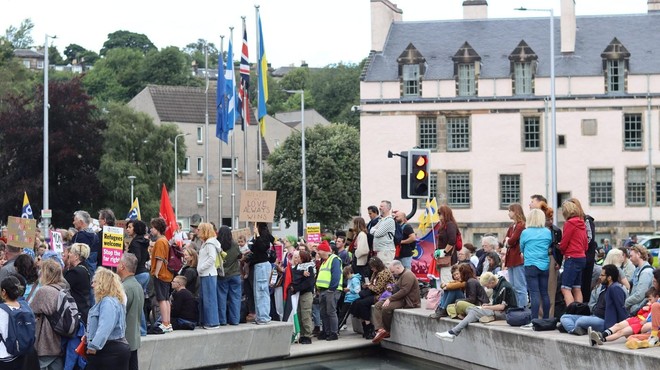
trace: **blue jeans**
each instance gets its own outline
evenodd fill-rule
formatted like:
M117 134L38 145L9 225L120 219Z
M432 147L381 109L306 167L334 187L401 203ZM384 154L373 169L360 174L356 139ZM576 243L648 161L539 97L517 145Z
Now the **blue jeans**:
M516 296L518 307L526 307L528 303L527 294L527 283L525 277L525 269L524 265L521 265L513 267L508 267L508 273L509 281L514 289Z
M147 289L150 277L149 272L144 272L139 274L135 275L135 279L136 279L143 289L146 302L147 298ZM146 318L145 315L144 308L141 309L140 326L140 330L141 336L146 336L147 334Z
M270 312L271 305L270 300L269 283L272 266L268 261L254 265L254 292L256 316L256 322L265 323L271 321Z
M320 307L318 303L316 304L312 304L312 317L314 325L314 326L321 327L322 321L321 322L320 311Z
M579 327L586 329L591 326L593 330L601 332L605 330L604 325L604 321L605 320L593 315L587 316L577 315L565 314L561 316L560 321L562 325L567 332L572 333L575 328Z
M562 274L561 283L561 288L570 290L574 288L580 289L582 280L582 271L586 264L586 258L585 257L581 258L566 258L563 265L564 267Z
M200 300L202 307L202 311L203 317L200 319L204 326L213 327L219 325L217 291L217 276L204 276L200 278Z
M550 300L548 292L548 284L549 272L548 270L544 271L535 266L525 266L525 275L531 301L531 307L532 319L538 318L539 308L542 302L543 314L543 318L548 318L550 309Z
M461 289L457 289L459 290L454 290L444 291L439 303L439 307L445 309L451 304L455 303L457 299L465 298L465 296Z
M224 325L228 323L232 325L239 325L241 304L242 290L241 288L242 282L239 274L234 276L224 277L218 277L218 287L217 285L218 295L219 319L220 325Z
M412 257L401 257L399 259L402 265L406 268L410 270L412 265Z

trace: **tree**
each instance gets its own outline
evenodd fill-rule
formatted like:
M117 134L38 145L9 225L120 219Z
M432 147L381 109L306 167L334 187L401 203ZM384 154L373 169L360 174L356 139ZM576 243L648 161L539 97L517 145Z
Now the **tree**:
M156 126L148 115L136 112L123 104L111 103L106 106L108 127L104 134L104 145L99 172L99 179L107 195L104 204L115 210L118 217L123 217L123 212L128 212L130 205L130 181L127 176L136 176L134 183L134 194L139 199L143 221L158 216L162 182L170 189L174 181L174 151L173 144L175 136L180 133L176 125L168 124ZM177 151L179 168L182 168L185 158L185 141L179 139Z
M189 85L193 82L193 78L190 72L190 67L187 61L186 55L176 47L172 46L158 51L152 51L148 53L142 65L141 78L144 84L171 85L179 86L184 85Z
M63 53L66 57L64 64L76 64L93 65L99 59L99 55L93 51L87 50L81 46L76 44L69 44L65 49Z
M49 89L49 206L53 211L53 224L63 226L69 226L73 212L79 209L94 211L100 208L103 194L95 172L99 168L103 138L101 134L105 127L105 122L98 117L96 108L91 104L91 98L85 93L79 78L66 81L50 81ZM6 220L7 216L20 214L23 191L28 192L33 210L42 209L43 173L43 85L29 94L22 95L10 94L7 100L7 109L0 111L0 140L3 144L3 149L0 153L0 186L3 190L0 194L0 219Z
M315 101L315 109L323 116L331 122L343 122L355 127L359 126L359 115L354 114L351 110L351 106L359 104L359 90L360 74L362 69L361 65L339 63L339 64L325 67L311 74L310 89Z
M338 228L342 226L359 211L360 190L359 167L359 133L356 128L343 124L332 124L328 125L318 125L306 130L306 155L307 221L312 222L320 222L324 228ZM269 168L264 175L265 189L278 191L275 218L284 218L287 225L299 218L302 205L301 175L301 133L294 133L269 155L268 160Z
M32 73L22 65L20 61L14 57L14 50L12 44L3 37L0 36L0 111L3 111L9 103L3 98L11 94L21 95L35 89L39 79L39 74Z
M145 58L141 51L135 49L125 48L113 49L108 52L105 58L101 59L95 64L94 68L85 74L83 81L90 94L101 101L110 101L127 102L146 86L146 82L141 77L142 64Z
M203 39L198 39L196 42L187 44L182 51L189 56L191 62L194 61L198 68L206 68L206 60L205 47L208 46L208 54L209 66L215 66L217 69L218 63L218 58L219 52L216 46L212 42L208 43ZM226 49L223 54L226 59Z
M108 38L104 43L100 53L101 56L105 56L109 50L119 48L127 48L139 50L143 54L147 54L149 51L158 50L146 35L120 30L112 33L108 34Z
M21 22L18 28L12 25L8 27L5 33L6 39L10 41L16 49L26 49L33 45L34 41L31 35L34 25L31 19L27 18Z
M63 65L64 61L56 46L51 45L48 47L49 59L49 64L52 65Z

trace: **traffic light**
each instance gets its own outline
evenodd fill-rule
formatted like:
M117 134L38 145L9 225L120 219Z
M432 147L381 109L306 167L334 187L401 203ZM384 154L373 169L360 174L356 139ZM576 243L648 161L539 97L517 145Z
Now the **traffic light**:
M430 192L429 168L430 150L425 150L413 149L408 152L408 179L407 183L408 185L407 194L408 198L416 198L425 199L429 198Z

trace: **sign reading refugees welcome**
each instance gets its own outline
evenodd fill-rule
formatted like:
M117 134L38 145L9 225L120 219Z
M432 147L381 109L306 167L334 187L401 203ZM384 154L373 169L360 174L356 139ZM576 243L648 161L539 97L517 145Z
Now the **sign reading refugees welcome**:
M277 191L262 191L242 190L241 193L240 206L239 221L256 222L273 222Z
M120 227L104 226L103 229L102 252L102 266L116 267L123 254L123 242L124 230Z
M308 223L306 227L307 227L307 242L310 243L320 243L321 241L321 230L320 223Z

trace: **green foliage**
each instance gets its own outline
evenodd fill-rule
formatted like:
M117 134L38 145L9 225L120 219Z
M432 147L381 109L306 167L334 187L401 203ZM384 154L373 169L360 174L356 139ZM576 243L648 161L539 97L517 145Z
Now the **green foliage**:
M158 51L152 51L148 53L142 65L142 69L141 78L145 84L172 85L176 86L189 84L193 78L190 73L190 68L188 65L186 55L177 48L172 46Z
M9 95L18 95L30 93L35 89L41 75L32 73L22 65L18 59L14 58L14 52L12 44L3 37L0 37L0 112L7 108L8 103L5 97ZM43 76L40 80L43 81Z
M136 112L123 104L113 103L106 106L108 127L104 134L104 145L98 177L107 195L104 204L115 210L118 217L122 217L124 212L128 212L131 204L129 175L137 176L134 182L134 195L139 198L143 221L158 216L162 182L170 189L174 181L174 137L180 133L176 125L168 124L156 126L148 115ZM184 140L177 140L179 169L183 166L186 150Z
M103 195L96 174L100 161L103 138L101 133L105 128L105 122L97 116L96 109L91 103L90 97L86 94L79 79L72 79L67 81L50 81L49 86L49 206L53 211L53 224L66 227L70 225L72 212L79 209L94 211L100 208ZM8 105L0 113L0 142L4 143L0 154L0 199L0 219L6 220L7 215L20 215L23 191L28 192L33 210L37 212L43 207L41 195L43 191L43 85L27 94L10 94L7 98Z
M14 25L9 26L5 32L6 39L12 43L14 48L19 49L26 49L30 47L35 43L31 35L34 25L31 19L27 18L20 23L19 27L12 26Z
M208 44L208 53L209 65L212 68L217 68L218 64L218 60L219 52L217 47L212 42L207 44L207 41L203 39L198 39L195 43L190 43L184 47L183 52L189 56L189 60L190 62L194 61L196 66L199 68L206 68L206 61L205 48ZM226 60L226 50L223 54Z
M63 65L64 61L61 55L58 50L55 46L52 45L48 47L49 59L49 64L52 65Z
M359 133L356 128L343 124L333 124L329 125L318 125L306 130L306 158L307 218L308 222L320 222L323 228L335 229L341 227L358 212L360 188L359 175ZM269 169L264 175L265 189L278 191L275 218L285 218L288 227L290 220L298 220L302 203L301 154L301 134L293 133L268 158Z
M65 49L63 53L66 58L63 64L74 64L93 65L99 59L99 55L93 51L87 50L81 46L76 44L69 44Z
M105 56L110 50L118 48L128 48L137 50L146 55L149 51L158 50L146 35L122 30L120 30L112 33L108 34L108 38L104 43L100 53L101 56Z
M356 128L359 124L359 115L355 114L351 111L351 106L359 104L359 77L362 69L359 65L349 64L340 64L328 66L315 72L311 76L309 87L315 102L315 109L323 116L331 122L344 122Z
M105 58L99 60L95 65L93 69L85 74L83 81L88 90L89 94L102 101L113 101L126 102L132 98L146 86L146 82L141 78L140 74L142 63L145 58L141 51L134 49L122 48L120 49L113 49L108 52Z

